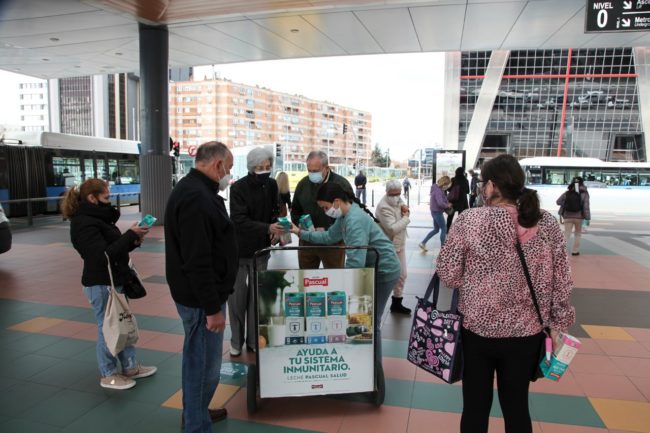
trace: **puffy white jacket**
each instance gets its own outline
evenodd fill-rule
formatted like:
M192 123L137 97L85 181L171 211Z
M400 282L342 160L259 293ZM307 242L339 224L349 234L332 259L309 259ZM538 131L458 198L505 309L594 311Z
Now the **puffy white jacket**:
M406 204L400 199L398 206L391 206L386 200L386 195L379 202L375 210L375 216L380 222L380 226L389 239L392 241L397 252L401 251L405 245L407 234L407 227L411 220L406 216L402 216L401 210L401 206Z

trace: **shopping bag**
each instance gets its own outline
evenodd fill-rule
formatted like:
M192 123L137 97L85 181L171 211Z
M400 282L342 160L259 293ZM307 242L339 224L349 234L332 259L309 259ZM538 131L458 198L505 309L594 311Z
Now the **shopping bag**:
M114 357L128 346L134 345L137 342L139 337L137 323L135 317L131 312L125 296L116 291L109 259L107 254L105 253L108 260L108 269L111 282L111 286L109 290L109 296L107 302L102 329L107 348Z
M461 339L461 333L463 317L457 310L458 300L458 290L454 290L450 310L442 311L437 308L440 281L436 272L432 279L423 298L419 298L415 311L408 346L407 359L412 363L448 383L454 383L462 378L463 362ZM433 293L432 303L429 298Z

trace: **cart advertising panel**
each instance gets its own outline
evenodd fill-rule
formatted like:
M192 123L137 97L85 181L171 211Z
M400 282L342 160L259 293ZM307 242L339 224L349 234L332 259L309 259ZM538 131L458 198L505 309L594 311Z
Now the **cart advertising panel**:
M258 322L259 350L258 354L259 394L261 398L371 392L375 389L374 355L375 349L373 321L375 269L361 269L268 270L258 272Z

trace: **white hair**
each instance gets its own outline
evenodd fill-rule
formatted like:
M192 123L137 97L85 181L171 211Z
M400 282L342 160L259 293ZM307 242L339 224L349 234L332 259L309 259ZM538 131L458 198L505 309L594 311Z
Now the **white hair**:
M388 181L385 186L387 192L391 190L397 190L397 189L401 190L402 188L402 184L398 180L394 180L394 179Z
M325 152L321 151L312 151L308 154L307 158L307 162L315 158L319 158L321 161L323 166L328 166L328 156Z
M272 151L265 147L256 147L250 151L247 155L247 168L249 172L253 172L255 167L268 160L270 160L272 166L274 156Z

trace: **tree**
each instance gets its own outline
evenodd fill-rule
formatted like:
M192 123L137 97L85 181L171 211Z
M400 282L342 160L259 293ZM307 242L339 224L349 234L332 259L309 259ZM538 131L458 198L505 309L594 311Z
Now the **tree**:
M390 164L390 160L389 149L385 152L382 151L378 143L376 143L371 155L371 163L375 166L382 167L386 167Z

